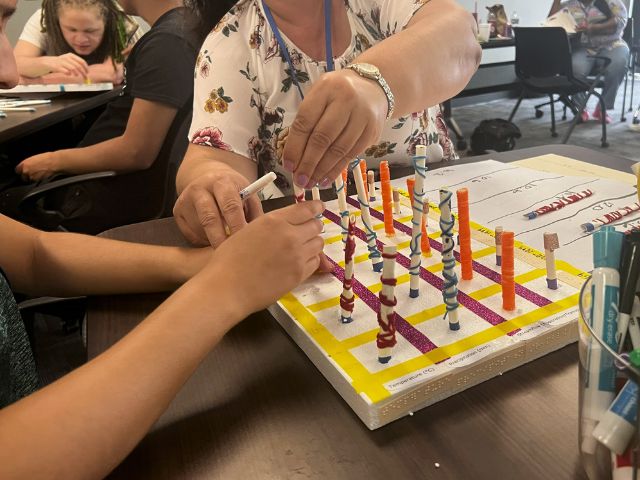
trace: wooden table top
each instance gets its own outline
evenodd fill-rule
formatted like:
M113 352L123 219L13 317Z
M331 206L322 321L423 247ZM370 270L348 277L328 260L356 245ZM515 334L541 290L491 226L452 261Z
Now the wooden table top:
M579 463L578 434L578 386L577 345L573 344L374 431L369 431L317 369L265 310L250 317L228 333L197 370L156 425L124 462L112 474L113 478L180 479L184 478L231 479L239 478L280 479L297 478L342 479L576 479L586 478ZM88 316L88 354L92 359L127 333L167 296L161 294L91 298ZM123 240L172 245L186 244L172 219L163 219L111 230L102 235ZM552 152L627 171L631 161L578 147L559 145L484 156L506 162Z
M26 136L67 119L105 104L120 94L121 88L117 87L112 90L94 93L78 93L52 94L52 104L35 106L37 112L8 112L7 117L0 120L0 143ZM22 98L48 98L50 97L37 94L29 95L25 94Z

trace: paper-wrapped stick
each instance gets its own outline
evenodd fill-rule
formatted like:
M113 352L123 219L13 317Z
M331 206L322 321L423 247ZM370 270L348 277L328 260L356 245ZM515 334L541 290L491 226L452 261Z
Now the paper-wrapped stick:
M356 217L352 214L348 220L348 233L345 245L345 262L343 286L343 291L340 297L341 315L341 322L345 324L349 323L353 320L352 315L354 308L354 296L352 288L353 276L353 258L355 250L355 241L354 234Z
M342 242L346 243L348 231L349 215L347 206L346 195L346 181L344 180L346 176L346 169L337 177L334 183L335 185L338 200L338 204L340 212L340 217L342 233Z
M312 199L315 200L321 200L319 187L315 186L313 187L312 188ZM323 214L319 214L315 217L319 219L318 220L322 221L323 218ZM324 224L323 224L321 233L324 233L325 229L324 228Z
M454 220L451 211L451 202L452 192L444 188L440 190L440 198L439 207L441 212L440 223L442 242L442 255L444 284L442 292L443 300L446 307L446 312L445 316L448 316L449 326L450 330L460 330L460 325L458 319L458 288L457 290L458 279L455 270L456 262L453 253L454 246L453 233Z
M555 263L555 250L559 249L559 241L557 233L544 232L543 237L543 242L545 253L545 257L547 277L546 278L548 288L551 289L556 290L558 287L557 275Z
M383 160L380 164L380 171L381 191L383 211L384 218L385 234L388 236L394 236L395 232L393 214L392 195L391 191L390 174L388 162Z
M515 310L515 282L514 259L514 232L503 231L502 236L502 265L501 269L502 285L502 292L503 308L508 311L512 311Z
M351 168L355 181L358 199L360 206L362 220L366 236L369 253L369 257L372 262L373 270L379 273L382 269L382 258L377 246L377 236L373 228L370 213L369 205L367 200L364 182L361 170L358 166L359 159L352 161Z
M421 227L421 249L423 256L429 257L432 255L429 237L427 231L428 214L430 208L429 203L429 199L425 197L423 204L423 211Z
M496 265L501 267L502 261L502 241L503 227L498 225L495 229L495 234L496 256Z
M366 160L364 159L360 159L359 167L361 172L364 184L364 188L366 197L364 197L368 200L369 199L369 195L367 181L367 167Z
M368 191L369 197L369 201L371 202L376 201L375 179L375 175L373 171L374 170L369 170L367 174Z
M395 288L397 281L395 274L395 267L397 251L397 247L393 245L385 245L383 248L383 270L381 278L382 288L379 294L380 306L378 314L378 322L380 330L377 335L378 359L380 363L388 363L392 355L392 348L396 345L395 308L397 301L395 295Z
M424 180L426 176L426 146L419 144L416 148L416 154L413 158L415 173L415 178L413 184L413 194L409 188L410 196L412 200L412 234L410 244L410 266L409 270L410 278L410 287L409 294L411 298L415 298L419 296L419 287L421 260L421 227L423 215L423 199L424 195L423 188ZM406 184L411 185L410 179L408 179Z
M465 187L457 190L458 218L458 225L460 252L461 274L462 280L471 280L473 277L472 260L471 237L468 190Z

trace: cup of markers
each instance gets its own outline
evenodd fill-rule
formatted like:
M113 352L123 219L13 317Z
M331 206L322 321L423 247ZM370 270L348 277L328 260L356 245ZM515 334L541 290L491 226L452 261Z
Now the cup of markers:
M580 364L579 387L579 446L582 466L590 480L602 479L625 480L640 479L640 454L638 410L640 377L640 300L637 295L640 270L640 232L625 234L618 232L611 226L605 226L593 233L594 268L591 277L583 286L580 293L579 348Z

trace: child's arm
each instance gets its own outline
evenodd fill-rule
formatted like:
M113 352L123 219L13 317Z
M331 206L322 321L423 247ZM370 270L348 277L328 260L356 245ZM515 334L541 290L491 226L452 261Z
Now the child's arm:
M270 304L313 273L318 265L323 242L319 235L322 226L314 217L324 209L320 202L305 202L266 215L252 222L222 245L205 268L174 294L126 337L100 356L62 379L0 412L0 450L3 460L0 464L0 479L24 478L103 478L134 448L212 347L216 345L227 331L247 315Z
M212 249L196 249L153 246L122 242L84 235L65 233L42 232L4 217L0 216L0 265L7 275L14 291L32 295L70 296L77 295L163 291L175 289L198 272L206 264L212 253Z

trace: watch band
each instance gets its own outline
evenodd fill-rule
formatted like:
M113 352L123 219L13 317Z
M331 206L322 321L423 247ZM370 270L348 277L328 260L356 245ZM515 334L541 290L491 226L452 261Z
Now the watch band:
M355 63L347 66L347 68L351 69L363 77L376 81L382 89L387 99L388 109L386 118L387 120L391 118L393 114L395 106L395 98L388 84L377 68L375 66L367 64L367 67L372 67L375 71L371 72L363 70L364 64Z

